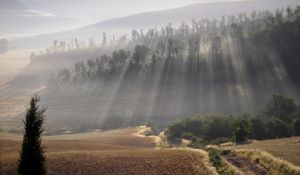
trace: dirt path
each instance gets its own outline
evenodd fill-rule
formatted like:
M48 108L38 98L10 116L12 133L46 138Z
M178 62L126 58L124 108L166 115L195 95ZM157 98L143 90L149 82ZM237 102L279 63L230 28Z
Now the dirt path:
M235 166L246 175L266 175L268 174L266 170L262 167L253 163L246 159L238 156L231 155L227 155L223 157L234 166Z

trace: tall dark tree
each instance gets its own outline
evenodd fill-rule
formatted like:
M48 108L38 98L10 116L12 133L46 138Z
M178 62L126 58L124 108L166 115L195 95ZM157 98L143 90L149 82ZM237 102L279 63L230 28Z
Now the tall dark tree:
M39 97L35 95L31 98L29 107L27 110L25 121L24 120L25 129L20 157L18 168L18 174L23 175L42 175L46 174L45 159L43 147L41 144L41 135L43 131L42 126L44 119L45 108L38 107Z

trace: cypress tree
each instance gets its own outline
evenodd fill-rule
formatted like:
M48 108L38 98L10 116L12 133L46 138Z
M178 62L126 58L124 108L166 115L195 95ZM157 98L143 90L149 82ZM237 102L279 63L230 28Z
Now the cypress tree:
M44 116L45 110L44 108L39 109L38 103L40 98L36 95L31 98L29 107L27 110L26 117L24 122L24 126L25 130L23 139L22 148L20 155L19 163L18 168L18 174L23 175L42 175L46 174L45 159L43 148L41 144L41 133L43 132L42 125L44 120Z

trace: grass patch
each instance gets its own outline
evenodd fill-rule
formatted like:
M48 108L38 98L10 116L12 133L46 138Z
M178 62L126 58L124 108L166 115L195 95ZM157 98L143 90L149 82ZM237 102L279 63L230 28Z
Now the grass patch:
M224 145L221 147L229 148L238 149L242 149L249 150L247 149L255 150L257 149L265 151L271 154L276 157L278 157L291 163L299 167L300 167L300 137L292 137L290 138L277 139L258 141L254 141L248 144L236 145Z
M210 161L220 175L233 175L240 174L232 165L223 158L222 157L220 151L219 152L216 148L212 148L212 147L207 149Z
M264 167L270 174L275 175L300 175L300 168L286 161L275 157L269 153L266 152L261 150L252 150L239 149L235 150L232 150L232 152L238 155L246 158Z

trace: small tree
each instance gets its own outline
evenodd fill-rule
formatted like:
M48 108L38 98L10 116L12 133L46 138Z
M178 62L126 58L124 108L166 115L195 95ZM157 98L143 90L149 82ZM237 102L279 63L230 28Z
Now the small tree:
M41 144L41 134L43 131L42 126L44 118L45 108L39 109L38 103L39 97L35 95L31 98L30 102L30 106L27 110L26 117L24 122L24 126L25 130L23 139L22 148L20 155L19 163L18 168L18 173L21 175L42 175L46 174L45 159L43 148Z
M251 132L250 125L249 121L244 119L241 119L239 120L234 123L234 127L233 129L235 134L236 142L238 143L245 142L247 139L249 135L250 137Z

